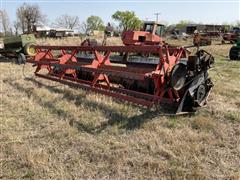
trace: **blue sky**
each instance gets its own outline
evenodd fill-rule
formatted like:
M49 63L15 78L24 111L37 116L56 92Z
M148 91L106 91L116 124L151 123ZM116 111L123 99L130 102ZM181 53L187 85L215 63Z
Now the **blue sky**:
M240 0L171 0L100 0L86 0L82 1L74 0L67 1L67 0L21 0L0 0L1 4L1 9L5 9L8 13L11 21L15 19L16 10L23 2L34 3L39 5L41 9L43 14L47 15L48 23L51 24L55 18L63 14L78 15L81 22L85 20L88 16L92 15L96 15L101 17L105 22L112 22L111 15L118 10L129 10L134 11L139 18L143 20L155 20L154 12L160 12L161 14L159 19L165 22L171 23L175 23L181 20L190 20L195 22L220 24L225 22L230 23L237 22L235 21L240 20Z

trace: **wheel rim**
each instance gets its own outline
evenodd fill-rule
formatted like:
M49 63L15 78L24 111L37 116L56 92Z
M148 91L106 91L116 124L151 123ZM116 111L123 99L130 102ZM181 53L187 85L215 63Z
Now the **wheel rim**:
M200 107L203 102L205 98L206 94L206 88L203 84L199 86L196 93L196 99L199 106L200 104Z
M37 53L35 46L35 44L29 44L28 46L27 44L26 50L26 54L31 56L35 56Z
M176 90L180 90L185 84L187 72L187 70L185 66L186 65L180 64L176 64L178 65L175 65L172 71L170 82L172 87Z

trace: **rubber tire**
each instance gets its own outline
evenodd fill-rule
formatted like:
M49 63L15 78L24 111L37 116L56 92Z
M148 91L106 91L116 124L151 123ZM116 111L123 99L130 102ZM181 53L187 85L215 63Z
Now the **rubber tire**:
M173 68L171 72L170 80L170 84L173 89L177 91L181 89L183 87L184 87L186 81L187 71L187 66L185 64L179 63L180 64L176 64Z
M36 49L34 53L31 52L29 48L33 48L37 45L34 43L27 43L24 47L24 54L27 55L31 56L35 56L37 52L36 53ZM32 46L34 47L31 47Z
M25 64L26 62L26 58L24 54L23 53L19 53L17 59L17 64Z
M240 47L234 46L232 46L229 52L229 56L230 60L240 60L240 56L239 55L240 51Z
M195 103L197 103L197 106L202 106L203 103L204 105L206 94L207 96L207 90L205 86L205 84L200 84L202 85L199 85L195 93ZM204 94L203 95L201 94L199 94L199 92L201 89L201 87L203 91L204 89ZM199 97L199 95L202 95L202 96Z

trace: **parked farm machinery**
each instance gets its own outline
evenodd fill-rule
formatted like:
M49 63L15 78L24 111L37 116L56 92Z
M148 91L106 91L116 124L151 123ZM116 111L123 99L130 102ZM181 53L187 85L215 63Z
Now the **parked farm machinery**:
M189 53L184 47L176 47L165 45L160 46L150 45L148 46L57 46L36 46L37 54L33 57L29 57L27 62L36 66L35 76L47 79L68 85L78 87L107 95L116 98L131 102L135 104L149 107L159 105L165 109L170 109L176 113L188 112L195 111L196 107L204 105L211 90L213 85L208 75L207 71L211 66L215 59L208 53L202 50L193 55L189 55ZM128 53L130 58L126 61L121 59L121 54ZM170 104L170 106L164 106L164 104ZM134 58L139 58L135 62Z
M239 38L235 45L234 45L230 48L229 55L230 60L240 60L240 38Z
M222 43L224 44L225 42L229 42L233 44L236 43L237 43L238 40L240 35L240 28L238 27L234 27L231 31L222 35Z
M16 58L16 62L19 64L25 63L26 59L25 55L30 56L34 56L36 53L35 49L36 41L34 34L24 34L22 35L17 36L5 37L3 40L3 47L4 48L0 49L0 55L10 58Z
M127 46L130 45L161 45L163 44L163 40L162 38L164 31L165 27L164 25L154 21L144 21L142 29L139 31L134 31L130 30L126 31L123 32L122 37L123 44Z

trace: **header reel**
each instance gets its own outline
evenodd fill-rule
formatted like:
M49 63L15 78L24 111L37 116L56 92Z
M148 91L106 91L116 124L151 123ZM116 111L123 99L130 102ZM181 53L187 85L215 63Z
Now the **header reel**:
M170 107L172 113L194 112L196 107L204 105L213 85L208 75L207 71L213 63L214 59L210 54L205 51L201 50L192 56L188 56L188 52L185 48L168 46L169 45L157 46L152 46L37 46L37 50L38 54L34 57L29 57L28 62L38 66L34 74L39 77L55 81L72 86L83 88L89 90L134 103L140 105L150 107L158 105L168 107ZM154 64L152 63L147 63L149 57L143 57L144 63L139 62L122 61L114 59L116 53L132 53L139 54L144 53L153 54L158 61ZM90 54L92 58L81 58L78 54ZM55 51L64 52L60 57L54 57ZM45 74L40 72L43 68L47 69L49 73Z

